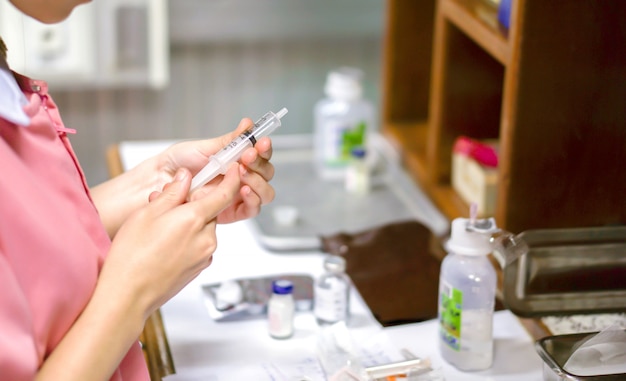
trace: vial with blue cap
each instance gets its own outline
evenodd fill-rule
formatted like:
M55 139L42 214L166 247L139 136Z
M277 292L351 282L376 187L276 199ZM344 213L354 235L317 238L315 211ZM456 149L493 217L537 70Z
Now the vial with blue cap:
M295 309L295 304L293 296L293 284L290 280L280 279L272 282L272 294L268 302L268 307L269 333L271 337L278 339L286 339L292 336L294 331L294 324L293 324Z

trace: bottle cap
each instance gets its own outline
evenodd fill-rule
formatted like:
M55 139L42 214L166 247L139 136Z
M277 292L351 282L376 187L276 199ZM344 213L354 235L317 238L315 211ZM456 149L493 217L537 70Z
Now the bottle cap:
M293 290L293 284L291 281L282 279L281 280L277 280L272 283L272 287L273 293L278 294L284 295L287 294L291 294Z
M454 253L466 255L486 255L494 250L490 241L491 233L489 232L497 230L494 219L474 221L470 219L462 218L453 219L451 230L451 236L447 244L447 250ZM474 229L475 224L486 225L487 223L491 224L489 228Z
M328 73L325 88L326 95L332 98L344 100L354 100L360 98L362 95L362 88L361 81L364 73L359 69L350 67L342 67Z
M324 262L324 267L327 271L332 272L344 272L346 268L346 262L344 258L340 256L336 255L331 255L327 256Z

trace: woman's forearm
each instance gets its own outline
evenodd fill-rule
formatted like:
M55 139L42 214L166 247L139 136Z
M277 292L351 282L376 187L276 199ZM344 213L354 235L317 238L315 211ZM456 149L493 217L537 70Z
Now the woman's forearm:
M90 189L92 199L100 215L100 217L108 233L109 237L113 238L121 225L128 217L134 211L147 204L150 193L157 190L162 190L158 187L167 182L167 180L158 178L158 172L156 168L156 159L151 159L142 163L138 166ZM148 168L151 166L155 168Z
M37 375L36 381L61 380L68 381L99 380L108 381L132 345L139 345L137 341L145 322L148 313L146 308L142 306L140 301L134 300L128 295L120 294L120 289L113 292L96 288L94 295L83 312L51 354L44 362Z

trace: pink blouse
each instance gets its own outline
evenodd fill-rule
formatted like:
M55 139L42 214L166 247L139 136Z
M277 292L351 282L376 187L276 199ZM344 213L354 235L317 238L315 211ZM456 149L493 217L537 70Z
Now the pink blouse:
M0 380L20 381L33 379L37 370L63 337L86 305L95 287L98 275L110 245L110 241L92 202L84 176L66 134L75 132L63 126L57 107L48 94L46 83L18 76L18 82L28 101L24 109L31 122L27 127L19 126L0 118ZM111 379L117 381L150 380L143 355L138 343L132 347Z

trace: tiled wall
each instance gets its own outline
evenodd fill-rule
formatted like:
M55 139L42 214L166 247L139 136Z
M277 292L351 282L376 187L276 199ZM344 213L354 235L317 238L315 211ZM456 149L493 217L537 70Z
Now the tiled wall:
M241 117L248 116L254 119L267 111L287 107L290 111L279 133L304 133L312 131L312 106L322 96L325 77L328 70L341 65L350 65L362 68L366 74L366 94L378 107L380 103L381 51L381 36L353 37L313 40L242 42L224 44L206 43L176 43L171 46L171 83L165 90L130 89L75 91L51 92L59 107L63 118L68 127L77 129L79 134L70 137L90 184L94 185L108 178L104 152L109 145L125 140L166 139L208 137L223 133L235 127Z

